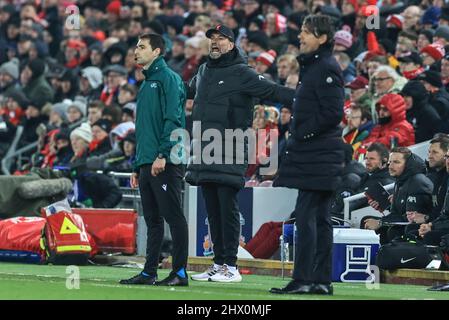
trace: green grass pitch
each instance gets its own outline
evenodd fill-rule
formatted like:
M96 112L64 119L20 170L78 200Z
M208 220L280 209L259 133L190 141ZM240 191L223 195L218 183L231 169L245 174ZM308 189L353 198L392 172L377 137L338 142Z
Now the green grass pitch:
M364 284L346 283L334 283L334 296L330 297L303 295L273 295L268 292L268 288L283 286L287 283L288 279L283 280L279 277L251 275L244 275L242 283L227 284L190 281L190 287L174 288L146 286L125 286L117 284L120 279L131 277L140 271L135 269L101 266L91 266L79 267L79 289L67 289L67 280L68 274L65 266L35 265L4 263L0 263L0 299L81 299L85 300L98 299L117 300L128 299L139 300L143 299L160 300L271 300L280 299L284 300L307 299L335 299L354 300L385 299L389 300L404 299L449 299L449 292L429 292L425 286L380 284L378 289L367 289ZM168 270L159 270L159 279L168 275Z

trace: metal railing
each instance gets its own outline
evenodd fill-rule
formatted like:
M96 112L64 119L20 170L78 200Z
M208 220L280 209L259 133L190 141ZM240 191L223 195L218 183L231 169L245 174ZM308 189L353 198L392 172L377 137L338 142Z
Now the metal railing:
M17 150L15 150L23 132L24 128L20 124L17 128L15 137L7 153L1 162L1 170L4 175L11 175L10 169L12 164L13 159L17 157L17 162L19 163L18 167L20 168L22 165L23 154L31 150L35 149L38 145L38 141L29 144ZM74 128L87 120L88 119L84 118L83 119L69 126L68 129L70 130Z
M1 167L3 174L8 175L10 175L10 171L9 171L11 166L13 157L29 150L37 146L37 142L33 143L33 144L20 149L16 151L17 145L22 135L24 130L23 126L19 125L16 129L16 132L13 140L7 152L1 162ZM27 150L21 151L26 148L28 148Z

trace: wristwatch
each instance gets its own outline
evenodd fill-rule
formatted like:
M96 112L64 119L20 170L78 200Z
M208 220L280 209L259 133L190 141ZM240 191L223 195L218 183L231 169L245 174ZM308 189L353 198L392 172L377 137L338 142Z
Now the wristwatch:
M159 153L157 157L159 159L165 159L165 156L161 153Z

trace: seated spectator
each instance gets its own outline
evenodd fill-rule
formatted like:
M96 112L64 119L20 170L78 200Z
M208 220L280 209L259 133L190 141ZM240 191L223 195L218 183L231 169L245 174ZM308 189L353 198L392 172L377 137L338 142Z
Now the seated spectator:
M69 165L70 161L74 155L72 147L70 141L69 130L66 128L61 128L58 133L54 136L54 143L53 147L56 156L53 163L53 167L59 166L60 167L65 167Z
M447 53L443 58L441 62L441 80L447 92L449 88L449 53Z
M92 135L93 139L89 146L89 155L94 156L104 154L108 152L112 149L111 144L109 138L109 133L112 127L112 123L106 119L101 119L97 121L92 125Z
M80 93L86 98L89 103L92 101L99 100L101 93L101 86L103 83L103 76L100 68L92 66L90 66L81 70L80 75L80 84L79 82L80 89Z
M122 114L122 110L117 104L113 104L103 109L102 114L102 119L106 119L110 121L111 121L113 127L117 126L121 122Z
M53 102L54 95L54 91L45 78L44 71L45 73L45 62L39 58L33 60L29 62L22 71L20 77L20 81L23 86L23 90L25 94L29 99L33 101L40 100L47 102Z
M186 64L186 61L184 53L185 48L184 45L187 38L185 35L180 34L175 37L173 41L173 44L171 57L167 62L167 63L171 69L175 71L176 73L181 74L185 64Z
M121 123L111 130L110 135L111 144L113 149L119 149L119 142L123 140L131 131L135 131L135 126L134 122L129 121L131 122L127 122Z
M389 160L389 173L396 181L391 201L390 214L379 219L374 218L362 219L362 226L366 229L375 230L380 236L381 245L387 243L393 239L404 234L404 226L391 226L390 224L396 222L407 222L406 217L406 200L410 197L414 197L418 199L432 198L433 185L430 179L425 176L425 164L423 160L414 154L408 148L400 147L392 149ZM371 199L367 201L374 209L378 210L379 204L375 201Z
M87 119L89 124L91 125L97 121L102 118L103 112L103 111L105 107L102 101L98 100L95 100L88 103L88 112Z
M79 91L79 87L78 76L74 75L70 69L66 69L62 74L59 79L60 83L60 88L56 92L54 101L61 102L66 99L74 100L77 95Z
M128 103L131 102L135 102L136 100L137 94L137 90L138 90L136 86L131 84L126 84L122 86L121 86L118 97L118 104L122 107Z
M368 79L362 76L358 76L350 83L346 87L350 89L350 105L354 104L362 108L362 109L366 109L370 110L371 106L371 100L370 95L368 90L368 86L369 82Z
M16 90L21 89L18 82L19 76L19 60L16 58L14 58L9 61L4 63L0 66L0 96L6 97L12 90Z
M343 130L343 139L346 143L351 145L355 155L358 149L364 142L364 141L369 135L374 125L372 121L370 111L369 113L368 109L363 110L360 106L354 105L349 109L349 113L346 115L347 121L347 126Z
M281 56L277 59L276 67L277 65L277 80L276 82L282 85L285 85L286 80L289 75L292 74L298 74L299 72L299 64L294 55L290 54L285 54Z
M412 125L406 120L405 103L404 98L400 95L391 93L383 96L376 104L376 111L378 115L379 122L373 129L368 137L364 142L364 145L368 145L374 142L379 142L390 148L397 146L403 147L413 145L415 142L414 131Z
M415 143L419 143L431 139L438 131L441 120L439 115L433 107L428 102L428 94L423 84L416 80L412 80L405 85L400 94L404 97L405 103L407 121L413 126L415 134Z
M82 207L105 208L113 208L119 204L122 198L122 193L112 178L106 175L87 171L87 169L84 162L71 163L70 170L70 175L73 180L74 186L73 191L67 195L71 206Z
M122 117L121 121L122 123L127 122L134 122L135 120L135 115L136 103L132 102L128 102L130 103L125 104L122 109Z
M445 89L442 83L441 79L441 75L439 72L428 70L419 75L416 79L421 81L429 94L429 103L438 113L442 121L438 132L449 133L449 93Z
M19 141L18 147L20 148L29 144L36 142L38 138L36 131L37 127L44 124L48 120L47 116L43 115L41 111L44 105L43 101L34 101L33 103L31 100L25 110L25 117L22 122L24 129L21 137Z
M269 79L272 80L274 75L276 71L272 68L273 64L275 61L277 54L274 50L268 50L268 51L260 53L256 59L256 65L255 69L257 73L268 76Z
M433 207L430 213L427 213L430 217L429 221L434 220L440 213L442 209L448 186L448 180L449 176L446 171L445 160L445 156L449 149L449 136L442 134L440 134L430 141L430 145L428 151L428 163L427 176L432 182L434 186L432 194L433 203Z
M63 102L60 103L57 103L52 106L50 110L49 119L47 124L47 128L50 130L59 128L64 125L67 124L67 110L70 104Z
M400 63L399 68L401 72L401 73L406 79L411 80L415 79L415 78L425 70L422 64L422 62L421 58L417 52L413 51L406 55L402 56L397 59Z
M84 163L87 158L89 154L89 146L93 139L91 127L88 123L82 123L79 127L73 130L70 134L70 138L71 144L74 154L74 155L70 161L71 164L76 163L82 162Z
M83 119L86 115L86 106L83 102L79 101L76 101L71 103L67 109L67 120L69 125L72 125L78 122Z
M29 104L28 100L24 94L20 91L15 90L11 90L6 99L6 104L0 110L0 159L4 156L10 147L10 145L13 140L15 136L17 127L22 121L24 114L24 109Z
M420 52L423 64L423 65L426 69L437 70L439 69L436 65L437 61L438 62L442 59L445 54L445 50L443 45L439 42L435 42L423 48Z
M118 97L121 86L125 85L128 81L127 82L128 76L128 71L124 66L116 64L107 66L103 71L103 74L105 78L104 86L101 93L100 99L107 107L114 103L118 103Z
M287 141L290 135L289 132L289 128L292 115L292 107L290 106L282 106L280 110L280 114L278 126L279 133L278 148L278 164L280 167L280 164L285 153L287 145Z
M269 160L272 147L275 138L277 142L278 132L277 124L279 120L279 111L274 107L259 105L255 105L255 112L253 128L257 132L256 141L257 139L256 148L256 154L253 160L255 159L255 163L250 163L247 170L246 175L251 180L255 180L259 182L266 180L272 180L271 178L277 172L273 172L269 175L261 175L259 170L263 166L268 166L267 160ZM263 143L260 139L264 139Z
M349 57L346 53L342 52L334 52L333 56L334 55L343 73L344 81L345 85L350 83L355 79L356 75L356 71L354 66L351 62L350 58Z
M370 81L372 80L374 84L374 96L375 101L378 101L388 93L396 93L400 92L407 81L404 77L399 76L396 71L392 68L388 66L379 66L374 72ZM376 115L375 110L370 110L373 114L373 118L376 119L377 113Z
M419 228L418 234L423 240L425 244L430 245L434 245L439 246L442 236L449 234L449 192L446 192L444 203L441 211L439 216L431 222L421 224ZM449 174L449 152L446 152L444 159L445 159L445 164L446 170Z

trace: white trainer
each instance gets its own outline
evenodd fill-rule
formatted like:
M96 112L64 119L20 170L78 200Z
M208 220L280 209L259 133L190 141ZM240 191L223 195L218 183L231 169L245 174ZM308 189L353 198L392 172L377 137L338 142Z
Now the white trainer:
M210 265L207 270L202 273L198 274L195 274L191 276L191 279L195 281L208 281L208 279L218 273L223 267L223 266L215 264Z
M214 275L209 278L209 281L216 282L230 283L231 282L241 282L242 278L237 268L235 268L232 272L230 269L226 264L224 264L221 270Z

